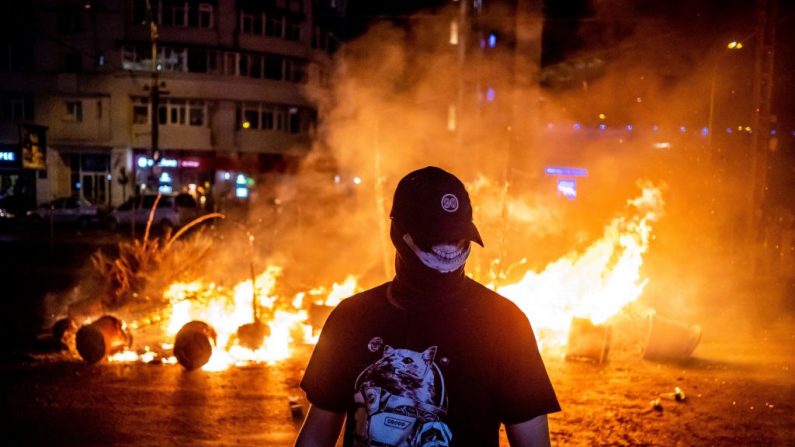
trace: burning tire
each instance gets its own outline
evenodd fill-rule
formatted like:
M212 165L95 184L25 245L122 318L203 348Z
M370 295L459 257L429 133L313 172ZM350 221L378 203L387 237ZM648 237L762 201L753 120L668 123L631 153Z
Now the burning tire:
M191 321L183 326L176 336L173 352L178 361L186 370L191 371L200 368L208 362L212 354L213 347L216 341L216 332L212 327L201 321Z
M90 324L82 326L78 331L76 335L76 344L77 350L80 355L87 363L92 364L99 362L107 356L120 352L129 347L132 343L132 338L129 334L125 332L122 322L118 319L112 316L107 315L102 317Z

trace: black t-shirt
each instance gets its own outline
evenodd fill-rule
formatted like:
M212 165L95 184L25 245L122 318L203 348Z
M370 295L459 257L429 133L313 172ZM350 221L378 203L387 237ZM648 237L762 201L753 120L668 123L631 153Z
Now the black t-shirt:
M301 383L309 401L314 405L325 410L347 413L344 446L499 446L499 423L513 424L561 410L540 356L531 327L525 315L511 301L467 278L461 292L446 303L425 309L404 309L395 305L389 291L390 282L366 291L341 302L328 318Z

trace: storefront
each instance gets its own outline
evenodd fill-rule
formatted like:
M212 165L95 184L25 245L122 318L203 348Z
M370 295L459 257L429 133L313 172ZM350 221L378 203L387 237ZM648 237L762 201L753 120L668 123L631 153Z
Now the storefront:
M15 144L0 144L0 207L11 217L36 206L36 171L22 169L22 162L20 146Z
M0 144L0 200L2 200L2 208L11 211L13 215L35 207L37 203L37 177L46 179L47 175L46 166L46 127L29 124L23 124L18 126L18 144Z
M152 159L148 150L136 148L133 152L133 163L135 184L140 193L155 193L159 192L164 194L184 192L189 193L202 203L206 202L201 198L207 196L212 188L214 181L214 154L205 152L177 151L162 151L162 157L156 162Z
M110 163L110 148L104 151L61 153L70 169L70 188L71 196L77 196L97 205L107 205L111 204L110 189L111 178Z

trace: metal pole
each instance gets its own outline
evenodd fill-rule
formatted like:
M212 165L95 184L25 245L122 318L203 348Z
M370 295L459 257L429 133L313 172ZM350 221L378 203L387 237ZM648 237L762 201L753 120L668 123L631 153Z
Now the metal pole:
M151 6L151 0L146 1L148 19L150 26L151 55L152 64L150 94L151 110L150 118L151 120L151 140L150 157L156 165L160 158L159 149L159 109L160 95L159 78L158 55L158 29ZM153 170L150 174L150 181L154 184L154 165Z
M775 18L777 14L777 0L757 0L757 39L755 47L752 124L752 143L750 159L751 164L750 181L751 185L747 236L750 243L754 245L764 233L764 206L767 193L768 148L772 109L772 97L775 39Z

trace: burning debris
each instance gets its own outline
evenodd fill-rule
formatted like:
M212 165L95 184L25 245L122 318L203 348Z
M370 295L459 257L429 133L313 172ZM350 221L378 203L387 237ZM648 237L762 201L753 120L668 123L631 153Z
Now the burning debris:
M191 321L183 326L177 334L174 345L173 352L179 363L189 371L191 371L201 367L209 361L215 344L217 335L214 329L206 323L199 321Z
M147 301L150 311L143 317L135 317L136 312L130 312L130 330L156 333L161 345L154 351L146 347L143 352L119 351L130 347L129 338L118 323L102 330L109 321L101 319L89 326L94 328L82 336L83 358L92 363L108 357L110 361L157 361L182 364L187 370L201 369L212 371L252 362L275 363L290 358L297 346L315 344L320 329L331 311L340 301L361 289L356 276L349 275L343 281L330 286L289 293L284 287L283 268L271 262L261 274L256 275L250 259L251 276L230 287L200 278L190 281L173 281L163 288L160 296ZM640 268L652 237L651 225L661 216L663 203L660 190L650 185L644 187L640 196L629 201L625 212L607 225L602 236L581 253L572 253L550 264L539 273L531 270L526 271L519 281L512 283L505 277L492 287L515 302L531 318L542 351L565 346L566 359L605 362L610 349L612 330L608 321L641 295L647 280L641 277ZM652 316L646 358L652 358L668 345L660 342L670 326L670 321ZM138 243L137 255L129 258L122 249L121 259L103 265L127 265L132 258L143 267L149 255L140 258L140 254L150 253L156 243ZM688 346L676 348L690 352L695 346L690 339ZM149 284L158 283L159 279L145 278ZM171 358L169 341L175 339ZM134 289L130 286L125 286L127 295ZM156 271L144 268L149 276ZM172 238L162 248L171 246Z
M572 253L550 264L541 272L527 271L522 279L516 283L493 286L497 292L515 302L529 317L542 347L564 346L567 342L573 317L589 320L594 325L603 324L621 311L624 307L638 299L647 283L641 276L641 267L652 237L652 224L662 216L663 202L661 191L650 185L645 185L640 196L628 201L625 214L614 219L604 230L602 237L593 243L582 253Z
M107 315L102 317L90 324L85 325L78 330L76 336L76 347L79 354L86 362L91 364L96 363L109 356L123 351L132 346L132 336L126 330L125 324L118 319L112 316Z

